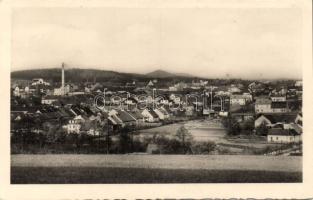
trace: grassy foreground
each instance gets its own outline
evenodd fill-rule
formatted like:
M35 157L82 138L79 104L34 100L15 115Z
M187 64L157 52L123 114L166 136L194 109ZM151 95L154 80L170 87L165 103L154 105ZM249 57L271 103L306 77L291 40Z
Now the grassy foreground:
M246 156L238 155L234 156L228 155L125 155L75 155L58 155L54 154L40 155L11 155L11 184L28 183L28 184L47 183L132 183L259 183L292 182L302 182L302 157L298 156Z
M302 182L302 172L286 172L251 170L226 170L182 169L168 169L146 168L121 168L99 167L11 167L11 184L46 184L83 183L88 183L92 184L99 183L268 183L291 182Z

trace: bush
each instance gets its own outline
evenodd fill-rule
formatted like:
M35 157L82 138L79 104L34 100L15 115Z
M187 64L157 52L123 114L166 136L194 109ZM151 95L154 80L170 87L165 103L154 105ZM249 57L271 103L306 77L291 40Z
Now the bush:
M216 146L215 142L211 141L207 141L209 142L197 142L192 145L191 150L192 148L192 153L195 154L209 154L214 151L216 150Z

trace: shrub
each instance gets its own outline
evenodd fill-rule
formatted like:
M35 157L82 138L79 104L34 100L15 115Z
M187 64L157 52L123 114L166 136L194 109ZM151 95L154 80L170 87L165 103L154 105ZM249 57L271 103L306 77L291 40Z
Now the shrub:
M192 148L192 153L195 154L209 154L213 151L216 150L216 146L215 142L211 141L207 141L209 142L197 142L192 145L191 150Z

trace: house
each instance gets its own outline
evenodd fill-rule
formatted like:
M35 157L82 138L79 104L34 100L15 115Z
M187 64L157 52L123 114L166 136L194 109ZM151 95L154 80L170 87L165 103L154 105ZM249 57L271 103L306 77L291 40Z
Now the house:
M150 80L146 87L149 88L154 86L154 85L153 81Z
M228 89L228 90L231 94L236 93L240 93L241 91L242 90L234 85L231 85Z
M270 97L272 102L286 102L286 95L273 95Z
M67 132L68 133L78 133L76 134L80 133L81 125L81 124L78 120L77 122L74 118L74 120L69 120L68 124L64 125L63 127Z
M286 129L276 128L272 128L271 130L270 128L267 137L267 141L270 143L291 143L298 142L302 141L302 138L300 134L296 134L298 133L292 129Z
M144 122L144 116L140 113L142 112L136 111L132 111L128 112L131 116L135 118L137 122L137 125L139 125Z
M298 114L295 120L295 123L302 127L303 126L302 113L301 112L299 113Z
M145 109L140 113L145 117L145 121L150 122L158 122L159 120L159 118L157 114L151 109L145 108L147 109Z
M296 87L302 87L303 83L302 81L296 81L295 84Z
M297 114L295 113L271 113L269 114L262 114L258 116L257 117L254 124L255 124L255 127L258 127L262 124L264 124L269 127L272 127L277 124L283 124L283 125L286 129L289 125L287 124L296 123Z
M82 124L81 128L81 132L84 132L89 135L95 136L99 136L100 134L100 132L97 125L97 121L95 120L87 120L86 122Z
M271 113L272 111L271 106L272 102L269 98L265 97L260 97L262 98L257 98L255 104L255 112L258 113Z
M114 109L109 112L109 115L115 123L121 125L122 127L126 126L130 126L135 125L137 124L136 120L137 121L135 117L134 117L126 111L117 109Z
M247 94L243 95L231 95L230 98L230 105L237 104L242 105L246 105L247 102L252 101L252 96Z
M274 113L285 113L290 111L290 108L289 110L288 105L286 101L275 101L273 102L272 100L271 107L271 112Z
M32 80L32 84L30 84L34 86L35 85L50 85L50 83L46 82L41 78L36 78Z
M231 118L235 120L239 123L241 123L251 120L251 122L254 118L254 113L231 113Z
M152 110L157 114L159 119L164 120L168 119L169 118L169 114L168 113L165 109L160 108Z
M191 106L185 106L185 112L186 116L193 116L195 113L195 108L192 104Z
M42 98L41 103L43 104L50 105L54 102L58 101L58 99L54 96L49 96L51 95L47 96L46 96Z

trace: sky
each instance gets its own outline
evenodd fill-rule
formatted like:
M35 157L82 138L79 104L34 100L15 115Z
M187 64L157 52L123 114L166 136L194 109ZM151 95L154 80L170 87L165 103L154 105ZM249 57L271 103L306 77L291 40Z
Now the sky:
M294 78L298 79L302 77L302 45L302 27L301 10L293 8L154 8L29 8L14 8L12 16L12 71L28 69L60 67L62 62L65 62L67 68L88 68L136 73L147 73L158 69L178 73L187 73L192 75L210 78L223 78L228 77L250 79Z

